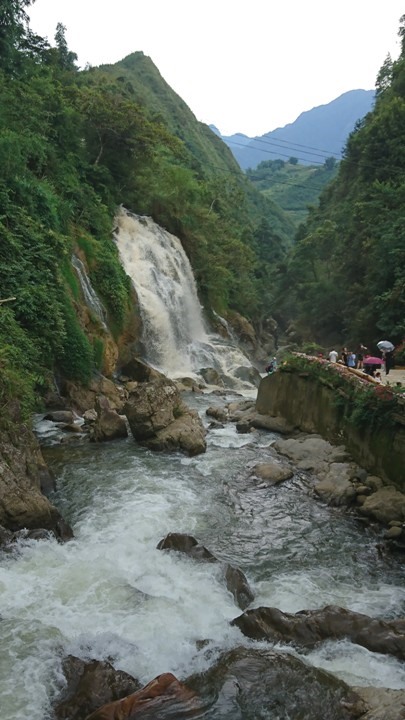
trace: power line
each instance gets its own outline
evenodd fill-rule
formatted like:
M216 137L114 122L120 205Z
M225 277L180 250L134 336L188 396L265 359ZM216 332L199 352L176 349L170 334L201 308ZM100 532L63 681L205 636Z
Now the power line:
M328 151L312 152L304 150L298 150L301 154L319 157L324 159L333 156L337 159L340 159L341 155L333 151ZM226 143L229 147L232 145L253 151L264 152L271 152L262 148L252 147L251 144L240 143L234 141ZM260 139L251 142L261 142L265 145L286 149L284 146L269 140ZM307 147L310 149L310 146L300 145L294 143L286 148L290 147L291 151L295 152L298 147ZM282 153L273 152L273 154L281 155L284 157L291 157L291 152L288 156ZM304 160L307 158L299 158ZM313 164L317 164L315 160ZM293 148L293 145L298 146ZM320 153L325 153L324 155Z

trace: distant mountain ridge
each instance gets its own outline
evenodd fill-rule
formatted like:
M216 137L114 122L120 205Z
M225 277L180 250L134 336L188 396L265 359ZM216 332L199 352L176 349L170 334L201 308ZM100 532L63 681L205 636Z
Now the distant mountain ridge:
M359 89L346 92L327 104L315 107L300 114L294 122L252 139L241 133L223 137L216 127L211 125L211 129L227 144L242 169L255 168L262 160L287 159L292 156L298 158L299 163L322 165L327 157L340 158L347 139L357 123L372 109L376 91Z

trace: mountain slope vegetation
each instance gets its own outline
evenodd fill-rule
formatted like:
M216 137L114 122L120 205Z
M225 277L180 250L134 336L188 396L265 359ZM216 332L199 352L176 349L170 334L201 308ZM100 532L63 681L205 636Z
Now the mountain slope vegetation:
M322 166L304 165L298 163L296 158L292 157L288 163L280 159L262 161L254 170L247 168L246 175L252 183L264 196L278 205L291 220L296 228L306 219L308 212L308 207L317 205L321 191L335 176L339 165L333 157L327 159Z
M319 207L311 210L308 220L298 233L297 240L289 259L287 272L279 290L285 318L294 317L302 334L314 340L350 343L364 342L373 348L378 340L387 339L398 344L405 335L405 16L402 16L399 32L402 44L400 57L394 62L388 56L378 76L375 108L358 125L349 138L337 176L321 195ZM289 294L285 293L285 284L289 286Z
M293 226L280 209L260 195L243 175L227 147L206 126L199 124L182 100L168 87L149 58L138 52L116 65L77 71L75 54L67 48L64 26L57 25L54 48L30 31L25 11L30 0L5 0L0 9L0 270L1 299L0 308L0 399L3 408L11 408L12 398L17 398L28 413L35 399L53 385L55 376L60 383L67 379L86 384L100 365L103 348L103 333L94 320L92 334L81 320L79 283L71 264L72 253L78 254L86 264L93 285L107 310L109 327L117 342L124 333L133 311L130 281L121 267L111 232L116 207L122 203L136 213L148 215L181 238L194 270L202 303L222 314L235 310L253 320L260 320L271 303L278 263L282 263Z

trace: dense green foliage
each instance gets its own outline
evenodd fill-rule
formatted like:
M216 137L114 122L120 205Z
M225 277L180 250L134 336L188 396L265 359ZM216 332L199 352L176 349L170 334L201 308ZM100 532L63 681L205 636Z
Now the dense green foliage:
M115 65L78 71L61 24L56 27L55 48L30 32L25 12L30 0L5 0L0 10L0 299L16 298L0 306L0 400L5 408L13 395L20 399L26 412L54 377L86 383L103 362L103 332L87 328L80 311L81 289L71 265L71 253L78 253L87 266L94 287L108 312L108 326L117 340L125 330L130 314L130 283L121 266L111 232L116 207L121 203L136 213L148 215L180 238L193 266L202 303L222 314L236 310L259 327L271 313L284 324L294 318L303 335L315 342L329 337L369 343L383 335L397 342L405 331L404 228L405 52L395 64L387 60L379 75L376 108L351 136L337 176L322 194L319 208L312 208L306 225L299 228L295 245L290 249L295 225L277 203L297 214L313 199L311 183L324 184L335 168L304 168L296 163L262 163L253 182L241 172L229 149L207 126L198 122L183 101L169 88L149 58L137 52Z
M287 162L281 159L263 161L254 169L247 169L246 174L256 188L281 208L294 224L294 235L300 223L306 221L309 206L316 205L322 190L336 175L338 167L337 161L332 157L327 159L323 165L306 165L298 164L297 159L293 157Z
M337 177L321 195L319 208L312 210L305 226L300 228L286 277L291 292L283 298L284 317L295 317L302 335L321 342L365 343L371 348L378 340L388 339L397 344L405 336L405 50L403 46L398 61L386 60L377 81L377 97L374 110L366 116L350 136ZM400 36L403 44L405 16L401 20Z
M109 328L118 340L130 313L130 283L121 266L111 232L115 210L120 203L137 213L147 215L180 237L193 265L202 301L221 313L236 309L254 321L265 314L274 289L265 283L275 270L267 267L268 260L281 258L292 226L281 210L260 195L242 173L229 150L208 127L198 122L182 100L168 87L149 58L137 52L116 65L79 71L65 40L65 27L57 24L54 47L30 32L25 11L31 0L6 0L0 9L0 299L15 298L6 304L0 303L1 398L6 405L11 392L23 399L26 407L31 408L35 397L54 377L87 383L95 369L102 367L103 337L87 330L78 307L82 293L71 263L72 253L78 253L87 265L91 281L107 310Z

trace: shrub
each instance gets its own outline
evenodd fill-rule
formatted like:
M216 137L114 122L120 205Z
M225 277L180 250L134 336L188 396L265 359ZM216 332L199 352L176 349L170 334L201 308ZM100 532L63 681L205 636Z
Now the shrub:
M93 371L93 350L83 331L80 326L72 306L66 297L64 308L64 314L66 334L60 354L56 359L59 364L59 368L65 378L78 381L87 386Z

